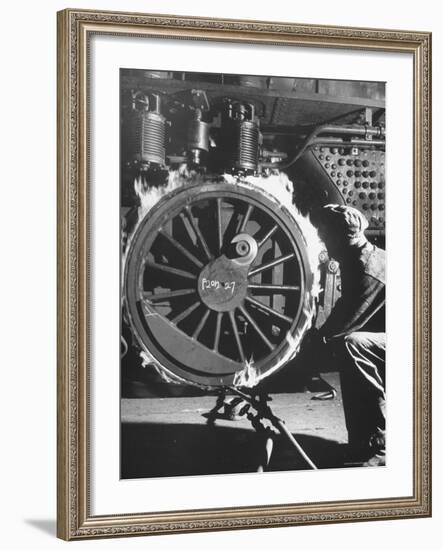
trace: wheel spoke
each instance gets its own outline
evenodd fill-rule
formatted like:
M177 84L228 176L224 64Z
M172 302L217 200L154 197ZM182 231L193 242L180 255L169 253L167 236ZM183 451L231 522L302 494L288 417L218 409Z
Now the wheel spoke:
M179 314L170 320L174 323L177 324L184 320L185 319L200 305L200 301L196 301L198 302L195 302L190 306Z
M283 293L289 291L300 291L300 286L283 285L271 284L249 283L247 287L251 289L262 290L266 290L270 293Z
M239 308L241 312L247 320L252 326L270 350L272 351L275 347L268 339L261 330L255 320L254 320L243 306L240 306Z
M214 351L218 352L220 338L221 330L221 325L223 314L222 312L218 312L217 314L216 327L214 343L213 348Z
M155 262L147 260L146 264L147 266L170 274L194 280L198 277L193 274L186 271L171 267L167 265L163 264L159 264Z
M205 313L196 328L192 336L192 338L197 340L210 314L210 310L208 308Z
M179 217L181 218L183 225L186 230L186 232L191 242L193 242L195 236L197 237L197 241L199 241L198 237L194 228L188 216L184 216L186 215L182 212L180 212ZM188 225L190 224L193 229L194 233L194 235L191 231ZM186 223L186 222L188 218L189 223Z
M276 223L268 232L258 243L258 248L259 248L277 231L278 227L278 226Z
M221 251L223 243L222 222L222 216L221 209L222 201L221 197L216 199L217 207L217 217L218 239L218 252L221 253Z
M155 294L151 294L147 292L142 292L142 298L150 302L154 302L168 300L172 298L179 297L187 295L194 294L197 290L190 288L192 289L183 289Z
M251 277L266 270L270 269L295 257L295 253L291 253L284 256L282 256L266 264L259 266L251 271L248 275L248 277Z
M244 216L240 227L239 230L240 233L244 231L247 224L250 218L251 214L253 210L253 205L249 205L247 210Z
M245 357L243 349L235 319L234 312L230 310L229 315L234 335L237 345L240 357L242 362L245 362Z
M291 324L292 324L293 319L283 314L255 299L248 295L245 299L256 306L256 307L261 309L266 312L287 322Z
M203 268L203 264L189 251L180 243L176 240L162 227L158 232L162 235L178 250L193 263L199 268Z
M184 210L185 213L194 231L196 236L202 247L209 261L212 257L209 249L205 239L195 219L192 214L191 208L187 205Z

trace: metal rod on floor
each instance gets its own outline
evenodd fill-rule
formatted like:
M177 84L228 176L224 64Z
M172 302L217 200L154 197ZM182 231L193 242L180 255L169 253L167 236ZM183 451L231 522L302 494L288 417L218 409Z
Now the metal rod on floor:
M232 387L231 390L238 395L250 403L261 417L268 419L275 428L283 435L284 435L295 448L311 469L315 470L319 469L317 467L307 454L288 429L283 420L275 416L267 403L267 396L263 394L258 397L251 395Z
M276 417L270 420L280 432L286 436L291 443L297 450L311 469L315 470L319 469L317 467L303 449L290 432L282 420Z

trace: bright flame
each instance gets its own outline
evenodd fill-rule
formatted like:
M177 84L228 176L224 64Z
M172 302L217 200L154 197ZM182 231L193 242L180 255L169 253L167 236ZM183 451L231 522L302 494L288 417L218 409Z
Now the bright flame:
M288 346L286 352L272 368L265 373L266 378L295 357L299 350L302 339L306 331L311 327L315 312L315 298L319 294L320 284L319 255L323 248L316 229L311 223L308 217L302 215L293 202L294 187L292 182L284 172L265 176L235 176L228 174L223 174L223 182L247 187L252 185L277 200L279 204L288 211L301 231L306 243L306 249L311 270L313 274L313 281L312 288L307 291L305 296L304 309L306 320L303 327L299 327L296 334L286 333L286 339ZM206 183L215 177L189 170L185 163L175 170L170 170L166 185L156 187L149 184L148 180L142 176L137 177L134 182L134 189L140 201L138 209L138 220L128 239L122 259L124 268L127 252L130 247L130 242L139 224L154 206L166 195L181 187L193 184ZM233 382L233 386L253 387L265 376L260 376L252 361L246 361L244 370L237 372ZM149 352L142 351L141 356L144 367L153 366L165 380L171 383L181 383L186 382L166 371ZM216 181L220 181L220 177L216 177Z
M254 387L258 383L260 379L257 370L253 365L255 364L252 358L250 361L246 361L244 369L235 373L234 378L233 385L237 387Z
M187 185L200 183L204 183L208 180L204 175L188 169L187 164L181 164L177 170L170 170L166 185L158 186L151 186L148 180L143 176L137 177L134 182L134 189L140 201L140 205L138 209L138 221L139 223L154 206L166 195L178 188Z

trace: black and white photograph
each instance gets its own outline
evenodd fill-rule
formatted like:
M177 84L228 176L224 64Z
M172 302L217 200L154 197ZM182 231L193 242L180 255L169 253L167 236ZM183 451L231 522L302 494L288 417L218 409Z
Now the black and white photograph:
M387 462L385 363L385 191L385 82L331 80L301 76L290 77L120 69L121 338L121 479L383 466Z
M327 548L373 550L375 546L436 550L442 529L443 403L437 392L442 386L443 287L437 283L442 269L443 186L431 181L443 143L439 120L443 120L443 64L434 61L443 48L439 3L428 0L403 6L375 0L365 9L348 0L291 3L185 0L84 0L76 6L54 1L5 3L2 42L3 215L2 334L2 546L8 550L57 550L79 540L83 549L150 546L164 550Z

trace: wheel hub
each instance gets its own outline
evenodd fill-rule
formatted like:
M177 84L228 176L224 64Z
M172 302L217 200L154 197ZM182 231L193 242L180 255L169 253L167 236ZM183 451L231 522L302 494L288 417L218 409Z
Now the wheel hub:
M220 312L226 312L233 311L242 304L247 294L248 280L248 266L241 266L237 262L223 255L208 264L201 272L198 281L198 292L203 303L212 310Z

